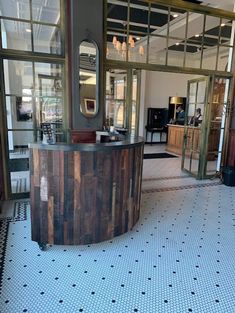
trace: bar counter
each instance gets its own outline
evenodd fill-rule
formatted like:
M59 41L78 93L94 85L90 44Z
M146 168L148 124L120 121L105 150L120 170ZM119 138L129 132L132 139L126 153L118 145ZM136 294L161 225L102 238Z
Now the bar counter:
M61 143L50 145L35 143L29 144L30 154L30 189L32 240L37 242L42 250L47 244L74 245L96 243L111 239L128 231L135 225L139 218L144 141L140 137L110 143L70 144Z

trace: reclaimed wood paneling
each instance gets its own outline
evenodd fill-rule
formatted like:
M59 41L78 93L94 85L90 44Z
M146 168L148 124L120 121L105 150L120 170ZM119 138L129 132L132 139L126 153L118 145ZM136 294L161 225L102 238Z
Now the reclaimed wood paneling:
M31 208L32 230L32 240L45 244L68 244L73 245L95 243L110 239L126 232L134 226L139 218L142 172L143 144L126 147L122 149L112 149L104 151L67 151L30 148L31 152L30 164L31 174Z
M4 187L3 172L3 160L2 153L1 148L2 150L1 139L1 134L0 136L0 213L1 211L1 200L3 200L4 194Z
M235 167L235 129L231 129L229 133L228 151L227 158L227 165L233 167Z

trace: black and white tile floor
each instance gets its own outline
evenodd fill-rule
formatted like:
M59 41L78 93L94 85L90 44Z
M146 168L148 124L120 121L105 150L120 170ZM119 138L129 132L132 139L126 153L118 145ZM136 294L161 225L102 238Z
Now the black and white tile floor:
M86 246L51 246L44 252L39 249L37 244L31 241L30 230L29 205L27 201L20 201L5 203L4 214L0 216L1 233L0 250L1 263L0 280L1 285L0 306L0 313L18 313L22 312L35 313L75 313L79 312L94 313L129 313L133 312L150 313L182 313L186 312L209 313L235 313L235 188L222 185L218 180L199 182L186 176L177 169L173 169L175 165L175 159L164 159L165 168L156 167L154 174L152 167L157 165L151 160L144 160L144 170L141 218L132 231L110 241Z

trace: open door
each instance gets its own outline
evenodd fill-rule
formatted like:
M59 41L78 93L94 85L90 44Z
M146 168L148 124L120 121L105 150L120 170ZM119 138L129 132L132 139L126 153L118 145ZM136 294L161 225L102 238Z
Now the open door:
M187 101L186 110L184 136L184 140L182 156L182 169L185 170L197 178L202 179L204 171L205 166L202 156L205 151L206 127L207 105L208 101L209 87L209 81L210 81L208 77L205 77L188 81Z
M207 78L197 79L188 81L188 90L186 112L184 135L184 140L182 158L182 169L185 170L198 179L202 179L214 176L220 171L220 168L223 163L224 139L225 133L228 103L230 91L230 79L224 77L212 76ZM200 112L200 119L196 119Z

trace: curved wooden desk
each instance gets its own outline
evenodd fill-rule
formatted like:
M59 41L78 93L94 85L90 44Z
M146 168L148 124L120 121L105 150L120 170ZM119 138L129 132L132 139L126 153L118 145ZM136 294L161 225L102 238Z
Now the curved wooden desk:
M31 189L30 196L31 206L32 240L37 241L42 249L47 243L72 245L94 243L110 239L126 232L132 228L139 219L141 187L143 151L144 143L142 137L118 142L94 144L64 144L46 145L35 143L30 144L30 169Z

